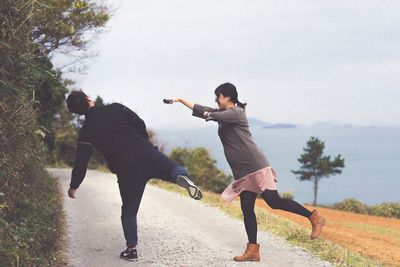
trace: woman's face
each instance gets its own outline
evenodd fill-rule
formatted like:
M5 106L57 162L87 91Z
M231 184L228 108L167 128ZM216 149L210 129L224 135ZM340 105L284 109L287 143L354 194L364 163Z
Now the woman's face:
M217 96L215 100L217 103L219 108L222 109L227 109L229 106L231 102L231 100L229 96L225 96L221 94L218 95L220 96Z

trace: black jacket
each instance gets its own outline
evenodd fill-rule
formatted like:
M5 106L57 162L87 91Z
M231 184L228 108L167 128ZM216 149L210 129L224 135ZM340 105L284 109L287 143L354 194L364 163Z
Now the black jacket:
M75 161L72 174L70 187L74 188L78 188L85 176L88 162L94 146L105 158L108 162L109 168L113 173L120 173L128 170L134 168L135 159L137 159L143 151L154 148L148 140L148 135L144 121L134 112L122 104L115 103L102 107L93 107L89 109L85 115L85 120L79 134Z

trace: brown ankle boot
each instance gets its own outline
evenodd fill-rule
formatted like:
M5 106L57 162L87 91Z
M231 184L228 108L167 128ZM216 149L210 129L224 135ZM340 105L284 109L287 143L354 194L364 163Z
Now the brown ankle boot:
M248 261L256 261L256 262L260 261L260 257L259 250L260 245L258 244L254 244L248 243L245 251L243 255L234 257L234 261L241 261L239 262Z
M312 225L311 239L315 239L316 238L321 234L323 226L326 224L326 220L321 216L319 214L317 210L314 210L309 218L310 221Z

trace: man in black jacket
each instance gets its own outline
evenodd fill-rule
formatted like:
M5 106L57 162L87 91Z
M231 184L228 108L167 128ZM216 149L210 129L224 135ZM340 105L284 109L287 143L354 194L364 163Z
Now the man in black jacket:
M85 116L85 120L79 134L75 161L72 173L70 187L68 192L69 197L75 198L75 192L85 177L87 166L94 146L107 160L109 169L117 175L122 203L122 211L121 218L127 249L120 254L121 258L133 261L137 261L137 213L146 184L152 177L175 183L187 189L190 196L197 200L202 199L202 194L198 187L190 180L185 169L169 159L149 142L145 123L137 114L122 104L115 103L101 107L95 107L93 102L83 91L72 91L67 99L67 107L73 113Z

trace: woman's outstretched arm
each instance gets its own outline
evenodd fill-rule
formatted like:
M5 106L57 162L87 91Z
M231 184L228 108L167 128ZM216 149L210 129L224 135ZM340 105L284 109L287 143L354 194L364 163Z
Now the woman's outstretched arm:
M195 105L191 102L181 98L168 98L163 100L163 102L166 104L172 104L176 102L179 102L183 104L190 109L193 110L194 106Z
M179 102L181 103L190 109L193 110L194 106L194 103L191 102L182 98L176 98L172 100L175 102Z
M193 114L191 115L205 119L206 118L205 114L208 112L218 111L218 109L217 109L196 104L195 104L182 98L167 98L169 99L164 99L164 103L168 104L172 104L176 102L180 102L181 103L190 109L193 110Z

